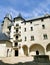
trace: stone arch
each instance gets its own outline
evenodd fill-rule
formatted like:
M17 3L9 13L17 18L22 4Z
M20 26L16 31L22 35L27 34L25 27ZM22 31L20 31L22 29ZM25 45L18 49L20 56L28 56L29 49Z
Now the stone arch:
M37 50L39 55L44 55L45 54L45 50L43 46L39 44L32 44L29 49L30 55L38 55L36 54Z
M46 51L49 52L50 50L50 42L46 47Z
M24 55L28 56L28 49L27 45L23 45L22 47L23 49Z

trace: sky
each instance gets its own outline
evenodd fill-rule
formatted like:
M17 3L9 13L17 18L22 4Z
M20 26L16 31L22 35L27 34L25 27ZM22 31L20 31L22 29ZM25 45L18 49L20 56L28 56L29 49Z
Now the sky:
M26 19L29 18L33 18L47 14L50 14L50 0L0 0L0 23L1 23L7 13L10 13L12 16L12 18L17 17L20 12L22 16L22 17Z

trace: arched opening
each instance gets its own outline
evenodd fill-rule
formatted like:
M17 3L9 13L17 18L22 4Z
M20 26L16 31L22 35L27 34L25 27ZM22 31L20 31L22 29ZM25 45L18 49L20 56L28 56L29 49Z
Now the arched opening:
M50 51L50 43L49 43L46 48L46 51Z
M50 42L46 47L46 54L49 55L50 55Z
M29 49L30 55L44 55L45 54L45 50L44 50L43 46L42 46L39 44L34 44L32 45L31 45Z
M24 44L22 48L23 48L24 55L28 56L28 47L25 45Z

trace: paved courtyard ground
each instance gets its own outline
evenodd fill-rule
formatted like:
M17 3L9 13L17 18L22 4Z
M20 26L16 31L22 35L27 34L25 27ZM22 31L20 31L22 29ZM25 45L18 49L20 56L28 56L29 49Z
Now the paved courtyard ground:
M48 62L35 62L33 57L9 57L5 58L0 58L0 65L50 65L50 61Z

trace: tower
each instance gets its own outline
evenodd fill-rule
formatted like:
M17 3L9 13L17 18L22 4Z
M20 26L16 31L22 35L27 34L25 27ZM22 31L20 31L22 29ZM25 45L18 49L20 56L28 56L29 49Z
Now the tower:
M12 47L13 45L13 54L14 52L13 56L20 56L19 53L21 54L20 50L21 46L21 40L22 42L21 35L21 22L25 21L24 20L21 15L20 13L18 16L13 19L14 25L11 26L11 30L10 37L13 44Z
M8 26L12 23L12 16L10 14L6 14L5 18L4 16L4 21L2 23L2 33L5 33L8 37L10 33Z

